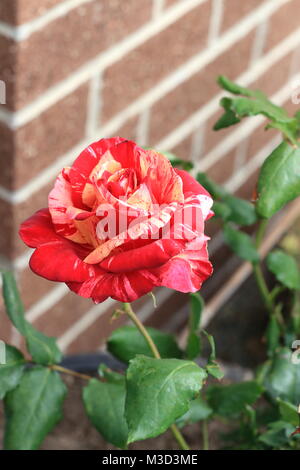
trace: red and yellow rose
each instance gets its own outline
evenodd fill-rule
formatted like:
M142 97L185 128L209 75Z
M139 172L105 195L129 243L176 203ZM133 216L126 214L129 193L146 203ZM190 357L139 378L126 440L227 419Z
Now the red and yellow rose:
M149 292L156 286L163 286L183 292L196 292L212 271L207 252L207 238L204 234L204 222L211 214L212 199L205 189L183 170L174 169L166 157L152 150L144 150L133 142L117 137L95 142L82 152L71 167L64 168L58 176L53 189L49 195L48 207L37 212L21 225L20 236L29 247L36 248L30 259L30 266L33 271L43 277L53 281L65 282L71 290L84 297L91 298L97 303L109 297L124 302L130 302ZM106 229L114 213L113 234ZM120 229L121 219L128 224Z

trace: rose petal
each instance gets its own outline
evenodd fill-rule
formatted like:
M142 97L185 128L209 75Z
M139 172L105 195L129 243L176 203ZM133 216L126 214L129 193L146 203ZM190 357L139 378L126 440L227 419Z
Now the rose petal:
M142 247L136 248L129 251L122 252L111 256L103 261L100 266L107 271L115 273L134 271L142 269L154 268L155 267L160 266L165 263L171 258L181 252L184 248L184 242L177 240L162 239L153 242Z
M176 256L163 266L152 272L158 276L158 284L184 293L195 292L200 289L202 284L212 273L212 266L208 259L207 248L205 243L199 252L186 252Z
M61 240L61 236L57 235L54 229L52 221L51 216L48 209L41 209L22 223L19 232L21 238L26 245L30 247L34 248L42 244L47 243L53 241Z
M60 240L41 245L37 248L31 257L30 262L31 269L37 274L47 279L54 281L69 282L69 281L82 282L94 275L95 271L93 267L83 262L78 253L73 243L67 240ZM80 248L80 252L81 256L84 256L82 248Z

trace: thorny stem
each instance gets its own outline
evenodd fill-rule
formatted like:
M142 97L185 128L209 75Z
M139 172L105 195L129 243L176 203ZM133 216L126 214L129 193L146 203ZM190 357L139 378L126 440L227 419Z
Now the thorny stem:
M162 359L161 358L160 354L155 344L145 328L134 312L130 304L131 303L124 303L124 311L129 317L143 336L148 344L152 352L154 357L158 359ZM174 423L170 428L181 449L184 450L190 450L190 449L183 436L177 426Z

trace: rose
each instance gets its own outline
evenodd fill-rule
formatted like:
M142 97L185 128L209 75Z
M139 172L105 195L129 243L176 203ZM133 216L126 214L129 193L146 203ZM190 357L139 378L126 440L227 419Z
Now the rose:
M82 152L71 167L64 168L57 178L48 200L49 208L38 211L21 225L20 236L29 247L36 248L30 259L30 267L36 274L53 281L65 282L70 289L81 296L93 299L97 304L109 297L124 302L130 302L149 292L156 286L164 286L183 292L196 292L212 271L207 252L207 238L204 234L204 222L211 214L212 199L202 186L195 181L187 172L173 168L166 157L154 151L141 149L133 142L118 138L103 139L91 145Z

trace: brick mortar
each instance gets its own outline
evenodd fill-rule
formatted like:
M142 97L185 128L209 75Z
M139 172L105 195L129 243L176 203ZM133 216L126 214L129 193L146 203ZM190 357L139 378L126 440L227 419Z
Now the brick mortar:
M70 11L83 5L87 3L93 2L95 0L64 0L63 2L49 9L42 15L34 18L19 25L13 25L4 21L0 21L0 35L4 36L17 42L23 41L28 38L34 33L42 29L50 23L58 19L67 15ZM15 16L19 15L18 14L18 8L22 7L17 5L15 7L16 12Z
M16 204L26 199L29 195L43 187L50 179L54 177L61 167L69 164L74 159L81 149L89 144L92 136L80 142L72 149L63 156L59 158L50 166L40 172L38 176L34 178L21 188L13 193L0 186L0 198ZM218 100L221 95L217 95L212 100L201 107L200 110L190 117L176 128L168 135L156 144L161 148L168 148L176 144L169 144L168 140L172 140L172 135L181 136L180 127L187 127L191 125L191 121L196 115L197 125L205 119L209 118L218 108ZM259 61L244 73L237 80L246 80L244 83L246 85L256 78L261 76L269 67L267 58L272 56L274 49L266 55L262 57ZM122 122L116 122L115 118L101 128L101 132L108 135L113 134L122 124ZM251 70L258 69L258 73L251 76ZM94 138L96 139L99 134L100 129L97 129ZM141 112L147 110L147 106L138 110ZM272 67L279 59L281 56L271 63ZM202 119L197 118L198 113L203 116ZM250 75L250 79L247 79L247 75ZM267 63L268 67L263 68ZM208 112L204 111L208 108ZM293 32L291 37L294 37ZM300 36L297 40L300 41ZM287 37L286 41L290 40ZM127 119L131 118L128 115ZM214 102L213 106L210 105Z
M91 78L98 73L122 58L129 52L163 30L186 13L207 0L185 0L192 2L188 4L180 2L166 11L159 21L152 21L144 26L139 30L127 37L125 40L118 43L81 67L67 78L50 88L38 98L18 111L12 112L2 108L0 110L0 120L13 130L36 118L42 112L68 94L72 92L83 83ZM230 43L225 47L228 48L235 42L243 37L261 22L262 18L267 19L283 5L279 2L275 4L272 0L268 0L245 18L241 22L219 37L212 47L194 57L199 57L200 64L197 70L203 65L200 59L202 56L207 57L206 63L210 62L209 55L214 53L215 49L220 48L220 55L224 50L222 46L226 40ZM133 38L149 27L154 29L151 34L146 35L136 42L125 46L124 51L120 52L122 44L127 43L129 38ZM156 30L155 24L163 24L164 26ZM280 2L289 2L293 0L280 0ZM157 88L162 84L160 83L152 88ZM181 12L179 16L174 13ZM168 17L173 20L168 22ZM237 31L239 33L234 37Z

